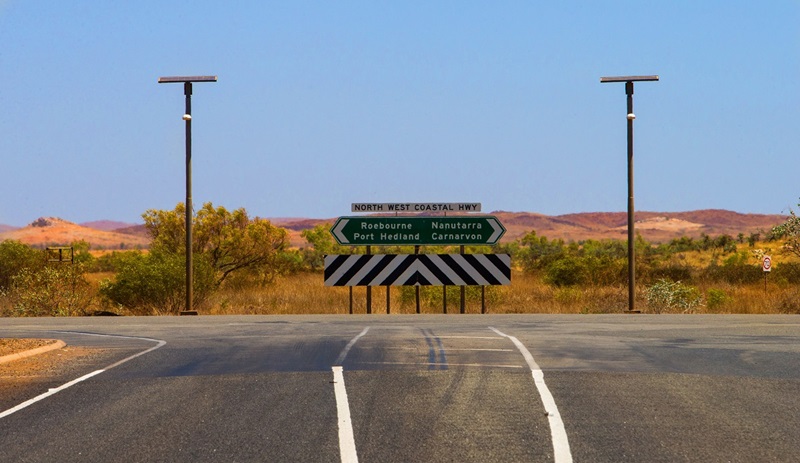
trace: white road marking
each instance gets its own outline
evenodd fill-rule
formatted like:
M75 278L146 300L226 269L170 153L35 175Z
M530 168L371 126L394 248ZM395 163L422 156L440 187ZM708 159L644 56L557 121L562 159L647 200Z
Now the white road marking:
M513 349L491 348L450 348L447 350L452 351L475 351L496 352L513 352Z
M340 455L342 463L357 463L358 459L356 450L347 394L344 381L342 366L333 366L334 389L337 407L339 437Z
M99 374L104 372L106 370L97 370L67 383L59 387L50 389L46 392L40 395L22 403L12 408L0 413L0 419L1 419L27 407L72 386Z
M166 344L166 341L147 338L126 336L97 334L93 333L68 332L71 334L130 339L143 340L157 343L157 345L146 350L130 356L124 359L110 365L103 369L95 371L76 379L56 388L51 388L47 392L35 397L1 413L0 418L1 419L23 409L33 404L49 397L70 387L93 377L122 364L133 359L157 349Z
M489 364L467 363L451 363L411 362L359 362L364 364L381 365L404 365L427 366L431 365L435 366L444 365L454 366L475 367L504 368L525 368L521 365L499 364Z
M547 413L549 423L551 430L551 435L554 451L554 459L556 463L570 463L573 461L569 444L563 421L561 417L552 395L545 383L543 373L541 369L535 361L532 355L524 345L514 336L507 335L492 327L488 327L493 331L499 335L507 338L513 342L525 359L531 370L534 381Z
M362 332L355 337L347 344L338 357L332 367L333 374L334 390L337 408L339 444L340 450L340 458L343 463L357 463L358 459L356 450L347 394L344 380L342 363L355 343L369 331L369 327L366 327Z
M369 331L369 327L366 327L360 334L355 337L347 344L338 357L334 363L334 365L342 365L345 358L355 343Z

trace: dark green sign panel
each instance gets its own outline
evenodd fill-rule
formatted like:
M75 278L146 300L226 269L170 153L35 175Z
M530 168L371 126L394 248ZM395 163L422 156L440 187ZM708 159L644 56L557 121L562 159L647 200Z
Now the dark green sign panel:
M340 217L331 229L331 233L339 244L356 246L377 245L489 245L496 244L506 231L497 218L492 216L458 216L454 217Z

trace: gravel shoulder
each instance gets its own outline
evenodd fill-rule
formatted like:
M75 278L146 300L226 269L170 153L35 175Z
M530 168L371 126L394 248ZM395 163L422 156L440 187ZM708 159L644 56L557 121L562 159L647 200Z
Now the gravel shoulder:
M106 349L88 348L69 345L22 358L15 357L11 359L5 356L23 353L51 345L59 341L52 339L26 339L0 338L0 357L6 357L7 361L0 363L0 411L33 397L52 387L56 387L82 374L84 370L90 369L99 362L104 362L112 352Z
M28 339L6 338L0 338L0 357L13 354L21 353L30 350L45 346L54 342L52 339Z

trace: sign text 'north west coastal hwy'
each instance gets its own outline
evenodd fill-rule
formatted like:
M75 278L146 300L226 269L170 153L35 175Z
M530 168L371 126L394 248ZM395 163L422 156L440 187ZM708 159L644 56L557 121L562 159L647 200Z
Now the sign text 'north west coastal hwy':
M351 203L351 212L357 213L361 212L368 213L381 213L392 212L403 213L458 212L481 212L481 203Z
M506 231L497 218L492 216L458 216L454 217L339 217L330 232L340 245L362 246L375 245L381 246L404 245L489 245L496 244Z

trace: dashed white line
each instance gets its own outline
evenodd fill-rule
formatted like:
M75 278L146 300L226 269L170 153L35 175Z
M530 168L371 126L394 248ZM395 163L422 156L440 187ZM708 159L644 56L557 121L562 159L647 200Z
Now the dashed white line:
M534 381L546 411L551 431L551 435L554 451L554 459L556 463L570 463L573 461L569 444L563 421L556 405L555 401L544 380L543 372L534 359L532 355L524 345L514 336L507 335L492 327L488 327L493 331L499 335L509 339L513 342L525 359L531 370Z
M493 352L513 352L513 349L506 349L498 348L500 349L486 348L449 348L448 351L470 351Z
M356 450L347 394L344 381L343 370L342 366L333 366L334 389L337 407L340 451L340 456L342 463L357 463L358 459Z
M367 326L362 332L353 338L345 347L337 358L333 367L332 365L334 389L337 409L340 456L342 463L357 463L358 460L346 389L344 380L342 364L353 345L370 330Z
M520 365L502 364L490 364L468 363L448 363L426 362L360 362L364 364L379 365L401 365L424 366L442 366L447 365L454 366L475 367L498 368L503 368L520 369L525 367Z
M342 365L345 358L355 343L369 331L369 327L366 327L362 332L352 339L345 347L342 351L339 356L334 363L336 365Z

